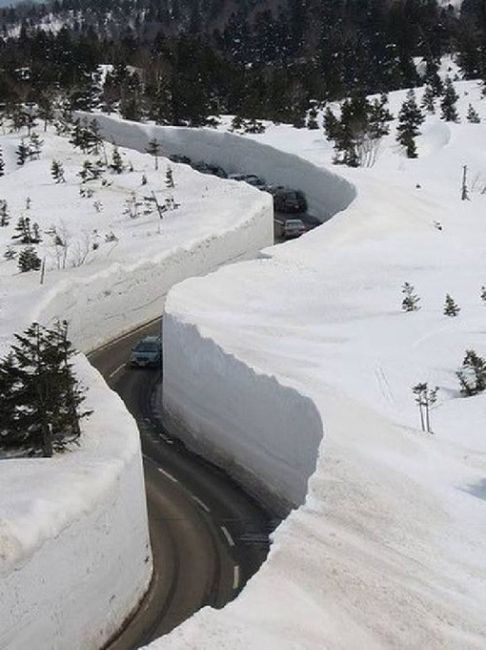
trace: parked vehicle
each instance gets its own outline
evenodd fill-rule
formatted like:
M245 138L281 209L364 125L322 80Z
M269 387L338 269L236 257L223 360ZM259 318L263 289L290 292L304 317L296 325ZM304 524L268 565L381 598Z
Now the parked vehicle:
M249 175L245 175L243 179L243 181L259 189L265 187L265 181L255 175L251 174Z
M227 174L221 167L201 161L192 165L195 170L200 172L200 173L217 176L221 178L227 178Z
M132 348L129 361L131 366L144 367L157 367L161 364L162 353L161 338L157 336L145 336Z
M273 193L274 199L274 207L277 212L290 213L297 213L306 212L307 208L307 202L303 193L297 190L283 189L284 190L279 189Z
M299 237L307 231L306 227L301 219L287 219L283 226L282 232L282 236L286 239L290 239Z
M192 165L192 162L190 158L186 156L175 154L168 157L170 158L168 159L175 163L180 163L190 165Z

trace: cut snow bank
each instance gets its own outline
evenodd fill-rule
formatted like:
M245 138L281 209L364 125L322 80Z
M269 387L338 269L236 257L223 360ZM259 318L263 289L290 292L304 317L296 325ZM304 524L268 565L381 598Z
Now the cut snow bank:
M319 218L325 219L346 208L356 196L354 186L343 178L328 170L318 169L304 158L235 134L208 129L196 129L140 124L96 113L96 118L103 136L121 146L144 152L149 141L155 139L161 144L164 155L185 155L195 162L203 161L207 163L221 166L228 174L235 173L255 174L265 179L266 183L284 185L304 191L308 202L309 212ZM93 114L79 113L81 117L92 119Z
M322 435L322 424L319 414L312 401L293 389L283 387L275 378L263 375L227 354L210 339L203 338L193 325L183 324L170 316L170 302L164 321L164 411L173 431L195 450L221 466L254 493L271 505L275 511L286 512L290 507L303 503L307 492L307 481L315 469L317 451Z
M135 424L118 396L108 390L97 372L80 355L74 366L84 385L89 386L86 405L94 413L83 426L82 447L52 459L5 460L1 462L0 483L0 600L1 609L0 646L3 650L25 650L35 648L68 648L72 650L97 650L113 636L143 596L150 581L152 566L149 542L141 456Z

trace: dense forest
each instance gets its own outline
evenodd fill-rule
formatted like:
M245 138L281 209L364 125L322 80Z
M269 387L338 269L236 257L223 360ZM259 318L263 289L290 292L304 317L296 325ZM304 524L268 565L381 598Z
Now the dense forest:
M355 93L382 92L421 84L413 59L424 58L428 75L433 73L442 54L455 52L466 78L486 77L486 3L482 0L465 0L460 11L432 0L190 0L57 0L47 4L25 4L0 11L0 100L5 104L62 98L72 109L100 106L109 111L120 107L124 116L139 119L148 117L163 123L203 125L210 114L231 113L247 118L265 118L297 122L313 101L322 102ZM112 64L107 75L100 79L99 64Z

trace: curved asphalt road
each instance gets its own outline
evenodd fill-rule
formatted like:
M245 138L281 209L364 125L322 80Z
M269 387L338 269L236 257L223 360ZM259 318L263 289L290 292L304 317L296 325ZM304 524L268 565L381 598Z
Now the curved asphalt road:
M268 555L268 535L278 522L220 470L187 450L179 441L170 438L152 409L152 394L161 377L160 370L132 369L125 365L130 349L141 336L161 332L159 320L115 341L90 355L90 362L101 371L110 386L119 394L138 423L142 445L150 531L154 561L154 575L150 589L141 606L118 636L106 646L111 650L133 650L167 633L206 604L219 609L236 596Z

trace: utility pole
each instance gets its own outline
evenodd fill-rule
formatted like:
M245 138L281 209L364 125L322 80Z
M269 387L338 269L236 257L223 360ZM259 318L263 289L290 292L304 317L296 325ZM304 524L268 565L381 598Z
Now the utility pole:
M462 201L469 200L469 193L467 185L467 165L464 165L463 168L462 186L461 195L461 199Z
M45 256L42 261L40 279L40 284L43 285L45 277L45 262L46 264Z

